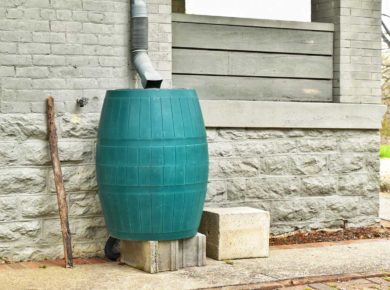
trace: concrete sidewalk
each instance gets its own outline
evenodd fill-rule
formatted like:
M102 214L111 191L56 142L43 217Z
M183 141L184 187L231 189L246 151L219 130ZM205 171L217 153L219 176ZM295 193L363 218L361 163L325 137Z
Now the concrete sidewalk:
M59 267L52 267L33 269L22 269L10 270L4 269L0 271L0 289L154 289L194 289L220 287L225 286L224 289L236 289L228 286L256 284L255 289L259 289L259 283L313 276L326 275L336 275L350 273L366 273L370 272L385 273L390 273L390 240L363 240L363 241L332 243L323 243L293 246L272 247L270 258L262 259L249 259L220 262L209 259L206 267L185 269L175 272L168 272L156 274L147 274L141 271L115 263L108 263L84 265L77 266L73 269L66 269Z

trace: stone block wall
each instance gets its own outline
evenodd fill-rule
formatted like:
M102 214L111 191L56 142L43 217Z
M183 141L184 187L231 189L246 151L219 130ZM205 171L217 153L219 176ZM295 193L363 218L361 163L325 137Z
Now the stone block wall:
M96 132L102 103L106 89L140 87L139 82L129 63L129 19L130 9L128 0L9 0L0 2L0 218L0 259L15 260L55 258L63 254L53 177L47 143L46 116L46 99L48 95L54 96L56 103L60 157L62 161L65 185L69 198L70 220L75 256L102 255L102 250L107 235L96 191L95 167L94 162ZM171 0L148 0L150 16L149 38L150 55L157 68L163 75L165 87L171 87ZM76 107L76 98L87 97L90 101L85 108Z
M379 160L377 150L380 138L377 130L290 130L209 128L208 134L210 161L210 177L206 206L249 206L268 210L271 214L271 234L280 234L302 229L331 228L365 226L375 224L378 212L378 182ZM0 119L0 133L7 138L12 137L11 132L23 132L20 137L24 139L19 149L14 143L8 144L9 152L2 150L2 159L10 165L0 170L1 205L3 210L0 216L0 257L4 259L41 259L47 257L61 256L62 250L55 195L45 138L44 117L33 119L10 118ZM58 119L62 134L60 148L65 184L69 197L71 230L73 235L75 256L100 255L107 235L96 191L96 182L93 161L93 150L99 114L79 115L80 120L89 120L82 123L72 123L73 114L65 114Z
M309 230L324 228L332 228L366 226L375 224L378 215L379 169L379 159L378 152L380 137L377 130L307 130L223 129L208 129L210 161L209 191L207 197L207 206L250 206L270 211L271 219L271 234L281 234L300 229Z
M347 103L380 103L381 99L381 92L380 88L381 80L381 0L312 0L312 21L335 23L334 58L334 79L333 92L335 101Z

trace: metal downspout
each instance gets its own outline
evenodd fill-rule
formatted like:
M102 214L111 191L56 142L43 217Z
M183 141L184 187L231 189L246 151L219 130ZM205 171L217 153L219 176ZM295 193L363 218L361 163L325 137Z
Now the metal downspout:
M147 7L146 0L131 0L131 52L132 62L135 68L141 79L142 85L144 89L151 88L160 88L162 83L162 78L160 74L155 70L148 54L148 24Z

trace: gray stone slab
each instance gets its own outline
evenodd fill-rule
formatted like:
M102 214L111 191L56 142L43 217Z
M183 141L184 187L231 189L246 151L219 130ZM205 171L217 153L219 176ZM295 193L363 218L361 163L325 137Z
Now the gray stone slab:
M318 103L276 102L231 101L202 100L201 105L206 127L247 128L304 128L341 129L380 129L382 117L386 110L386 106L382 105L356 104Z

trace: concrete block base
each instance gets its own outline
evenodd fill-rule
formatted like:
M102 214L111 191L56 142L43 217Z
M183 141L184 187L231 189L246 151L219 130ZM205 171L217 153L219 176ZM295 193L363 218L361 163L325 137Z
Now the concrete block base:
M268 257L269 253L269 242L270 220L269 212L247 207L237 207L235 208L205 208L203 214L201 224L199 231L206 235L206 248L207 256L217 260L221 260L245 258Z
M390 221L390 193L380 193L380 204L379 217L383 220Z
M206 266L206 239L205 235L198 233L194 238L171 241L121 241L121 262L149 273L156 273L166 271L174 271L183 268L197 266Z

